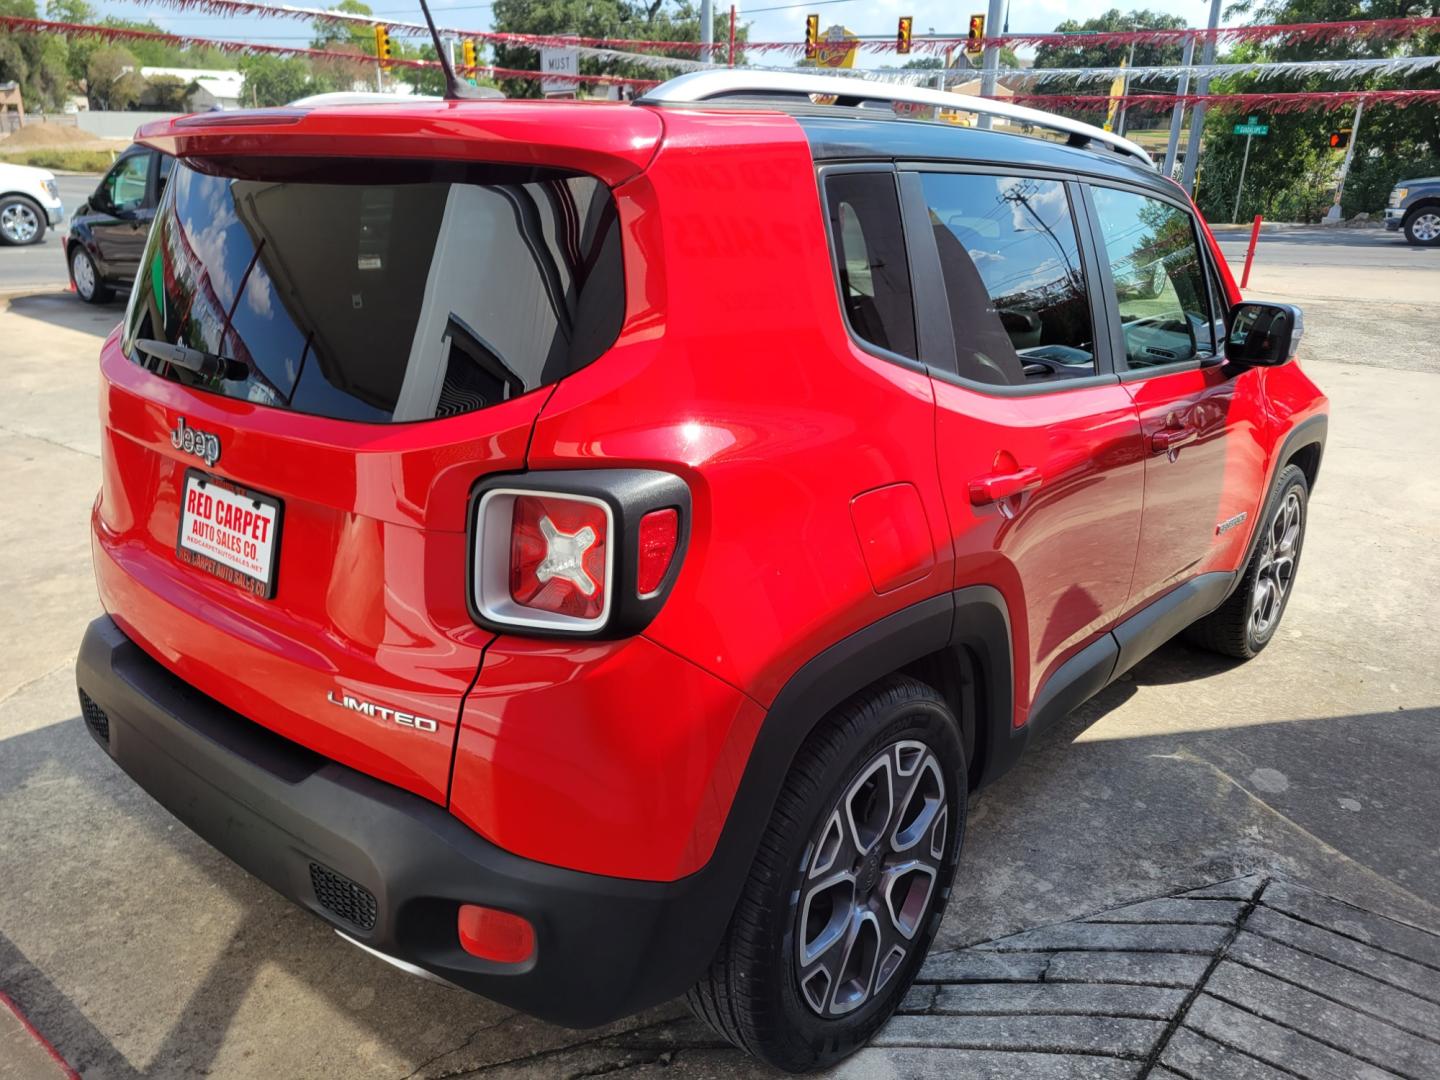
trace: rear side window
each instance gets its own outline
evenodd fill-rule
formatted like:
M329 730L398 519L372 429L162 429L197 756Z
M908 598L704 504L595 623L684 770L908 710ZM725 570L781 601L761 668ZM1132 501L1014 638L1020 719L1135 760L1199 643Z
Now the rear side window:
M877 171L832 174L826 178L825 187L833 250L845 315L854 334L866 342L913 360L917 355L912 293L894 173Z
M1215 345L1206 270L1202 261L1191 215L1174 204L1127 191L1097 186L1091 189L1115 288L1128 368L1136 369L1169 364L1215 354Z
M274 159L202 172L181 163L174 166L139 275L124 344L131 359L180 382L224 395L328 417L368 422L417 421L475 411L561 378L599 356L617 337L624 311L620 236L609 190L590 176L445 163L322 162ZM206 379L149 357L133 347L137 337L181 344L244 363L244 377Z

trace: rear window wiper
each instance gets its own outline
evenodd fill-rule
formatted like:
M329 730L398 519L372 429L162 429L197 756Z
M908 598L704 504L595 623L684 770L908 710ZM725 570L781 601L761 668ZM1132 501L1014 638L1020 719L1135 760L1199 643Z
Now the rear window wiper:
M136 339L133 346L147 355L167 363L190 370L203 378L246 379L249 374L249 366L244 362L187 346L149 339Z

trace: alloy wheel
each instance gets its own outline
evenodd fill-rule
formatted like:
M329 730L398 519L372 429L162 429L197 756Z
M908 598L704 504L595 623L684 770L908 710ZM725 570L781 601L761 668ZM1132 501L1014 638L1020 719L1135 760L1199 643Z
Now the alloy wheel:
M22 200L12 203L0 210L0 231L6 239L15 244L28 244L34 240L40 228L39 219L33 208Z
M72 271L77 291L82 299L89 300L94 294L96 286L96 272L93 262L84 251L77 253L73 261Z
M1286 495L1269 524L1263 537L1258 571L1252 591L1250 614L1250 630L1255 641L1264 641L1278 622L1286 596L1293 580L1301 543L1304 512L1299 491L1293 488Z
M1417 216L1410 226L1412 234L1417 241L1429 243L1440 237L1440 213L1428 211Z
M936 756L923 742L899 741L878 752L855 775L807 848L800 893L794 962L798 985L807 1004L818 1016L834 1018L854 1012L880 993L904 963L925 920L945 864L949 821L944 773Z

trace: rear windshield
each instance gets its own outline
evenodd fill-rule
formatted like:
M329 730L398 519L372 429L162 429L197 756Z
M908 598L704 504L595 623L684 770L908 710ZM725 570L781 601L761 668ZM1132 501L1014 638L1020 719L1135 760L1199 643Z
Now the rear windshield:
M561 378L599 356L617 337L625 304L616 208L606 187L592 177L552 171L436 162L372 162L272 158L257 164L177 165L155 220L135 287L124 340L127 356L158 374L207 391L310 414L364 422L418 421L475 411ZM136 339L160 340L240 361L222 376L204 377L136 349Z

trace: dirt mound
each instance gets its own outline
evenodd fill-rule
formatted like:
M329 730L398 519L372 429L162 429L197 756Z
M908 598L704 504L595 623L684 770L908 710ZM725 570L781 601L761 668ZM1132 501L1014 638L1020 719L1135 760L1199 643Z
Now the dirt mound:
M29 124L0 139L0 151L23 149L61 147L98 142L96 136L75 126L42 122Z

